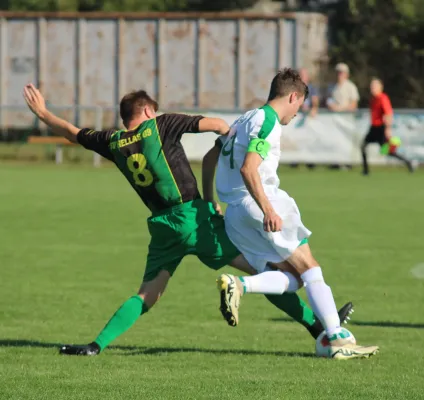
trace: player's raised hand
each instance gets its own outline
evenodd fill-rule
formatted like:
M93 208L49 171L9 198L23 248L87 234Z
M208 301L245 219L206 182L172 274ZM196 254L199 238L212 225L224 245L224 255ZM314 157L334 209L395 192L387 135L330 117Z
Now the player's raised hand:
M283 222L279 215L273 211L268 213L264 214L264 219L263 223L264 229L267 232L276 232L281 231Z
M33 84L29 84L24 87L23 95L26 102L28 106L34 114L41 118L45 114L46 110L45 100L41 93Z

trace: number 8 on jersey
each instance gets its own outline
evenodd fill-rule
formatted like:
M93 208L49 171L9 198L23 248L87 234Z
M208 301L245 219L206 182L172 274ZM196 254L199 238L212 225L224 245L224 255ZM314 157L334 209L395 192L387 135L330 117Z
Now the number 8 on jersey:
M143 154L139 153L130 155L127 160L127 166L129 170L133 175L133 178L136 185L144 187L148 186L152 184L154 179L152 174L146 167L147 163L146 159Z

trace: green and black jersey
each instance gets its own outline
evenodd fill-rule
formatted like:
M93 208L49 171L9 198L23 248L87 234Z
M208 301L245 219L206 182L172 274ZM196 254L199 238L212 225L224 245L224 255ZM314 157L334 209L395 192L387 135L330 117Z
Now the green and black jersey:
M167 209L176 205L200 198L197 183L181 143L181 138L184 133L199 133L199 122L204 116L190 116L179 114L164 114L156 118L146 121L136 128L130 131L122 130L118 131L114 130L96 131L88 129L82 129L78 134L78 142L87 149L92 150L115 163L148 208L153 212Z

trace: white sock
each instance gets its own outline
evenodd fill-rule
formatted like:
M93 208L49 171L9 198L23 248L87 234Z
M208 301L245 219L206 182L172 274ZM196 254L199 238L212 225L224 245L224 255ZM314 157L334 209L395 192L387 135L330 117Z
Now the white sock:
M318 266L310 269L300 276L305 284L305 289L312 309L323 325L329 337L340 332L341 330L340 321L334 299L330 288L324 281L321 268Z
M279 271L281 272L285 275L287 276L289 282L288 287L285 292L296 292L298 289L299 291L299 283L295 276L288 272L283 271L285 272ZM265 272L271 271L275 272L276 271L275 269L268 266L267 265L264 271Z
M287 290L290 285L290 281L288 276L284 273L280 271L267 271L257 275L251 276L247 276L239 277L243 284L245 293L270 294L278 295L283 293Z
M288 272L284 272L284 274L288 277L289 283L288 287L286 291L287 292L291 293L292 292L297 292L295 291L299 290L299 283L295 276Z

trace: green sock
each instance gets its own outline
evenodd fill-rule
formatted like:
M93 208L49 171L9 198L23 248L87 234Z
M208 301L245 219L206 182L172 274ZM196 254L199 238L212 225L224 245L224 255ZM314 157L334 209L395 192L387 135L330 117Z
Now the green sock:
M303 325L308 328L312 328L316 320L316 318L313 312L301 298L295 293L287 293L287 292L280 295L266 295L265 297L273 304L278 308L283 311L295 320Z
M136 295L127 300L115 313L97 337L95 341L99 346L102 351L114 340L129 329L143 313L147 313L148 309L143 300L140 296Z

